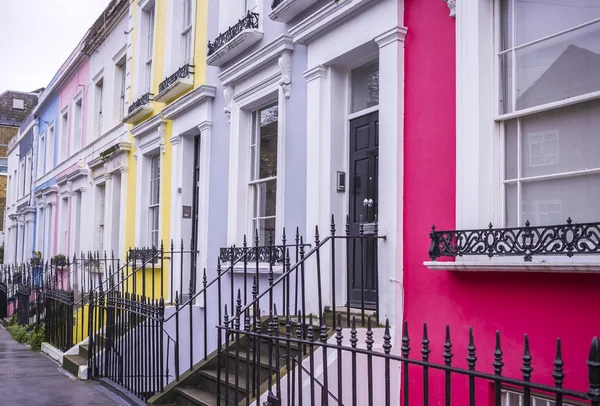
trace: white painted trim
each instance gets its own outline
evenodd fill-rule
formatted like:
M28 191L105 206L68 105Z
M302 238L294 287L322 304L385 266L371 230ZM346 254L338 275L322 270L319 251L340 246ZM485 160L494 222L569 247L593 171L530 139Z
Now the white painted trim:
M160 124L162 120L162 116L158 114L132 128L130 131L132 136L135 138L146 134L152 131L157 129Z
M456 216L456 229L478 228L487 223L502 224L500 211L498 206L499 196L499 135L499 125L494 122L494 84L495 80L494 29L494 2L482 2L478 0L462 0L457 3L456 35Z
M218 74L218 78L222 83L225 86L238 81L245 77L256 73L257 69L274 60L280 57L284 50L293 51L294 47L291 36L282 35L253 53L237 62L230 67Z
M331 29L336 25L349 18L363 8L373 1L379 0L340 0L336 2L328 2L328 4L288 30L294 42L304 43L308 42L313 38Z
M587 94L576 96L566 99L535 106L526 109L518 110L514 112L499 115L495 117L495 120L500 121L504 121L519 117L521 117L564 107L600 98L600 91L595 91Z
M41 343L41 352L47 355L52 359L59 363L61 366L63 363L63 357L65 354L50 344L46 342Z
M216 87L207 85L202 85L179 98L164 108L161 112L162 116L166 119L173 119L182 114L186 113L196 106L204 102L209 100L212 102L216 94Z
M532 272L555 273L600 273L600 264L594 261L586 262L569 262L565 261L555 262L531 262L529 263L521 261L517 262L495 262L491 261L487 262L469 261L446 262L428 261L422 262L426 267L432 270L482 272Z
M126 57L127 48L127 44L125 43L114 55L112 58L114 64L118 63L118 62L121 58Z
M379 111L379 105L377 105L355 112L356 113L351 113L347 115L348 120L351 120Z

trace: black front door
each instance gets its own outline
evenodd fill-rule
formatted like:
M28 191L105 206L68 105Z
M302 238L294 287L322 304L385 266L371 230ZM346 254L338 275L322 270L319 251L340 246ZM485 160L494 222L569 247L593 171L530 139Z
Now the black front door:
M350 121L350 148L349 165L350 171L349 194L349 221L351 235L359 235L360 223L375 223L378 209L378 112L364 116ZM351 239L349 256L350 260L350 306L359 308L376 309L377 293L377 272L376 268L377 244L377 239Z

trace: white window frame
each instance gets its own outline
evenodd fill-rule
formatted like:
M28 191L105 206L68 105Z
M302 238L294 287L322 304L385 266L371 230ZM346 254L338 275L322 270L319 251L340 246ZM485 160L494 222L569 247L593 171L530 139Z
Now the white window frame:
M519 406L524 406L524 393L516 391L507 389L501 389L501 406L510 406L510 397L518 396L519 402ZM555 401L552 399L539 396L532 394L531 397L531 406L551 406L555 405ZM563 406L576 406L576 404L565 402L563 402Z
M47 131L48 136L46 141L47 147L46 146L47 152L46 156L45 165L48 161L48 156L50 159L50 163L48 166L48 170L54 169L55 157L56 131L56 128L54 120L47 126Z
M117 103L116 103L118 111L116 115L117 123L120 123L123 119L125 115L126 97L126 61L124 56L122 59L117 62L115 67L116 79L116 89Z
M184 66L187 64L193 64L193 55L194 37L193 39L194 32L193 28L194 24L195 11L194 2L191 0L180 0L182 6L181 11L181 22L180 45L180 66ZM189 24L185 24L187 19L189 19ZM187 10L189 10L189 15L187 14Z
M501 75L497 54L498 50L500 31L499 17L500 13L500 0L482 2L477 0L463 0L457 3L457 45L456 63L457 67L456 86L457 96L456 100L457 110L456 144L457 148L456 163L456 229L480 228L491 222L498 226L506 226L505 209L506 199L503 183L505 166L503 121L567 106L589 100L600 98L600 91L505 114L498 114L499 86Z
M255 205L259 200L256 195L258 192L259 185L267 183L274 180L276 183L276 190L277 192L279 182L278 175L261 178L259 173L260 167L260 112L269 108L277 106L279 108L277 101L266 104L250 112L250 121L249 143L248 153L250 158L249 163L248 200L249 235L253 235L258 228L258 222L262 220L275 219L275 231L273 238L278 234L278 225L280 221L277 217L277 209L279 205L278 196L276 192L276 210L275 215L269 216L260 216L256 214L257 208ZM277 171L279 168L279 132L277 135ZM261 245L266 245L268 241L261 241ZM251 167L254 161L254 168ZM278 113L278 122L279 120L279 111Z
M254 8L248 9L248 0L235 0L231 1L219 1L219 34L223 33L231 26L235 24L246 15L248 11L254 12L258 12L259 16L259 30L262 26L263 10L263 0L249 0L255 2Z
M44 175L45 173L46 153L45 155L46 149L46 145L47 137L46 139L47 131L45 128L40 134L40 141L38 147L38 157L37 166L38 172L37 176L40 177Z
M244 235L254 236L254 231L252 227L252 210L250 189L248 186L250 182L250 146L252 126L252 112L260 108L270 105L277 104L279 109L278 120L277 172L276 213L275 233L273 237L275 244L280 239L285 217L285 151L286 106L287 99L281 88L277 83L266 85L261 83L257 85L255 91L244 91L243 96L234 101L232 105L230 132L230 162L237 162L236 167L230 171L229 187L228 228L228 243L234 244L242 240ZM260 241L261 246L268 242Z
M143 15L145 30L144 41L143 46L145 47L144 54L144 81L143 86L144 90L143 94L151 92L152 86L152 79L153 59L155 39L154 37L155 33L156 14L155 6L153 3L148 9L143 11Z
M61 113L61 130L59 147L60 151L60 158L57 163L57 164L67 159L68 155L69 143L68 141L69 137L69 119L70 115L68 105Z
M83 145L83 97L82 99L83 93L81 92L73 99L73 126L71 148L72 153L76 153ZM77 111L78 107L80 109L78 117Z
M149 189L147 212L147 222L148 246L158 248L160 243L160 231L161 189L161 156L159 152L146 157L149 166L148 177ZM157 201L153 201L153 187L158 187ZM153 227L154 223L154 214L156 217L156 227Z
M94 109L94 124L95 126L94 131L97 138L101 137L103 133L104 117L103 107L104 95L104 77L100 76L97 80L94 81L94 94L95 92L94 100L95 104Z

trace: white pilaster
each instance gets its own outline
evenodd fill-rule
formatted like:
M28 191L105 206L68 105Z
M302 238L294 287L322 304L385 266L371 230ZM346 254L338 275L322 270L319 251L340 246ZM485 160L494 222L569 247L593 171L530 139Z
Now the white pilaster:
M113 177L112 173L108 173L104 176L106 177L104 192L105 193L104 200L104 230L103 243L104 251L109 251L111 246L112 226L112 221L111 216L113 209ZM105 252L100 252L101 257L104 257ZM107 256L110 256L110 252L106 252Z
M401 287L403 263L402 225L403 213L403 167L404 145L403 133L404 111L404 39L406 35L406 28L397 27L375 38L379 48L379 137L380 141L379 152L379 194L378 199L379 229L386 236L386 240L379 240L378 249L378 261L379 321L381 322L388 318L395 321L394 325L400 326L403 312L403 300Z
M125 167L120 168L121 176L120 204L119 239L119 251L114 254L119 257L124 258L129 247L125 247L126 224L127 196L128 187L127 189L128 181L128 169L129 168Z

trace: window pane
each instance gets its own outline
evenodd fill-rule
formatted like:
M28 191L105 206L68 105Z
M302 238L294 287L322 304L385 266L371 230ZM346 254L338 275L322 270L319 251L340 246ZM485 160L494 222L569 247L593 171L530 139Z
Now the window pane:
M277 130L278 124L278 106L274 106L269 108L265 109L260 112L260 152L259 175L260 178L265 178L275 176L277 175L277 150L278 134Z
M600 22L593 25L552 38L516 51L517 99L517 109L522 109L556 101L562 100L600 90L600 34Z
M501 39L500 49L505 50L512 47L512 8L513 1L509 0L501 0Z
M275 239L275 218L270 218L266 219L254 220L254 228L258 230L259 240L259 245L267 245L269 241L269 236L272 235Z
M271 181L264 182L254 185L255 191L255 217L262 217L275 216L276 212L276 180L269 180Z
M544 1L516 0L515 6L516 20L515 24L516 30L516 44L520 45L564 30L598 18L600 18L600 3L596 0L560 0Z
M522 139L521 143L522 157L522 176L527 177L552 174L596 168L600 168L600 99L579 104L522 118L521 123ZM516 126L507 125L507 155L511 144L516 143ZM509 161L507 157L507 175Z
M378 61L353 70L351 75L352 101L351 112L356 112L379 104L378 79L379 81L379 67Z
M519 121L515 120L511 120L505 123L505 179L515 179L518 175L518 168L517 166L519 157L518 156L517 126L518 122Z
M522 223L528 220L535 226L564 223L570 216L574 222L594 222L600 220L600 209L597 203L600 199L600 174L591 175L523 183L522 188L522 202L525 212Z
M506 198L506 227L518 227L518 214L517 187L517 183L507 185L505 190Z
M500 99L499 102L499 110L500 114L505 114L513 111L513 75L512 71L513 67L512 58L512 53L500 55L500 66L499 68L502 73L500 77L499 90Z

